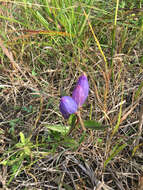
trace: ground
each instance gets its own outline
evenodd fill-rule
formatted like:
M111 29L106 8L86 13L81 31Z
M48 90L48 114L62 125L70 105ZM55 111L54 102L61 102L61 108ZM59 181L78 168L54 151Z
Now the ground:
M6 190L40 190L54 189L65 190L91 190L95 189L134 190L143 190L143 154L142 149L143 145L142 134L143 112L143 96L142 92L143 82L143 51L142 47L143 43L143 2L135 0L129 1L97 1L93 0L83 1L61 0L55 1L37 0L33 1L27 0L19 1L16 0L12 1L0 1L0 58L0 188ZM87 74L90 90L88 97L81 110L82 120L93 124L88 126L85 133L81 126L77 125L69 135L66 130L75 118L73 114L69 120L65 120L60 112L59 107L60 98L66 95L70 96L75 86L76 82L83 72Z

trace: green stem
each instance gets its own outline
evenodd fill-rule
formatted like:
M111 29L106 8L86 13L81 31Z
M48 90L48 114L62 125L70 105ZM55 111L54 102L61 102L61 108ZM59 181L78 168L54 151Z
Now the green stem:
M76 114L78 118L80 123L83 130L84 131L86 131L86 129L84 125L84 123L81 117L80 112L79 110Z

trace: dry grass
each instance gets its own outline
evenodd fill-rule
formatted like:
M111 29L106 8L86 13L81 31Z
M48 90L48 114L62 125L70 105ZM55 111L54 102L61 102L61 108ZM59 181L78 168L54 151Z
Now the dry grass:
M44 28L36 29L41 26L39 22L35 20L29 9L22 6L15 2L7 3L1 2L0 14L5 18L1 20L0 53L0 159L0 188L7 190L14 189L37 190L42 189L89 190L112 189L127 190L142 189L143 162L142 157L142 105L143 97L141 84L143 80L142 63L141 58L143 53L141 47L141 42L135 43L139 34L129 22L125 27L122 24L117 28L116 47L112 61L112 67L105 65L105 60L94 40L93 36L90 31L89 22L81 38L82 45L74 44L72 40L68 38L67 33L59 33L55 35L44 33L38 31L46 31ZM78 77L83 71L87 74L90 86L90 93L88 99L82 111L82 118L95 120L110 126L105 130L88 130L84 134L80 128L73 131L71 135L65 139L61 138L57 133L52 132L45 127L49 125L67 124L59 112L59 102L61 95L66 94L70 95L76 81ZM112 32L112 28L107 21L104 26L102 21L104 17L98 19L99 25L95 23L96 29L93 27L95 22L91 22L92 30L103 44L102 49L109 64L111 59L110 54L111 40L108 34ZM20 131L24 134L26 139L28 137L31 144L26 144L24 148L17 145L20 141ZM125 21L127 11L122 9L118 15ZM29 148L30 153L24 153L25 147ZM92 9L90 19L92 19L94 9ZM20 22L11 21L13 18ZM32 20L34 22L33 26L30 26ZM133 41L134 47L130 48ZM139 19L137 15L134 19ZM14 11L19 14L15 15ZM102 27L103 33L100 32ZM38 9L37 5L34 9ZM26 27L20 23L21 21Z

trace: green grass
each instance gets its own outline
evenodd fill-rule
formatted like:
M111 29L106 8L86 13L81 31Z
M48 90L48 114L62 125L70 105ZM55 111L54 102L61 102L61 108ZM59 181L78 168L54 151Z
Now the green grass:
M142 48L143 42L143 4L142 0L111 0L107 1L93 0L54 0L50 1L46 0L34 0L36 1L25 0L19 1L0 2L0 18L1 22L0 33L0 101L0 177L0 188L11 188L28 189L28 185L31 189L59 188L63 187L66 189L93 189L96 185L95 178L101 182L104 178L104 183L114 189L119 189L119 185L123 189L134 189L138 183L138 178L142 173L142 159L140 158L142 145L141 140L136 144L138 138L141 131L137 120L143 116L140 112L142 105L143 63L143 52ZM78 78L82 72L86 73L88 77L90 88L90 93L88 99L82 109L82 118L88 130L84 133L79 125L75 128L76 122L74 117L68 121L64 120L59 110L59 105L60 97L64 95L70 95ZM73 128L72 132L67 136L70 124ZM134 161L137 165L131 165Z

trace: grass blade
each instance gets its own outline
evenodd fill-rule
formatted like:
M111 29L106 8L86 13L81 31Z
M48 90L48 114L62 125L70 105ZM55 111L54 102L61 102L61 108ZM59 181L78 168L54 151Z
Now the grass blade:
M118 147L118 143L114 148L114 150L111 154L106 160L104 163L104 169L110 161L120 152L128 145L124 144Z

